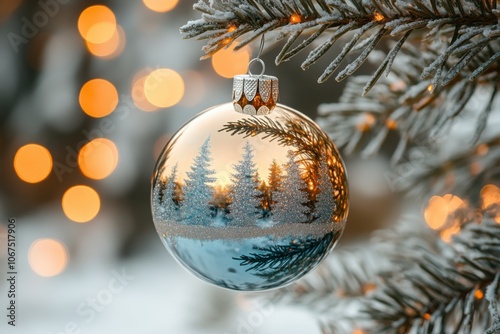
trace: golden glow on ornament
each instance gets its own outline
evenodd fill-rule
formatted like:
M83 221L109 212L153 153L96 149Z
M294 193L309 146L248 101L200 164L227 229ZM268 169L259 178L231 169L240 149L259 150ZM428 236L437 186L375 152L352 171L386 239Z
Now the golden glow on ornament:
M228 29L228 32L232 32L236 30L238 28L234 25L230 25Z
M115 32L111 38L103 43L92 43L88 41L85 41L86 46L88 51L94 56L106 59L110 59L114 58L118 56L122 53L125 48L126 42L126 36L124 31L121 26L117 26Z
M156 12L162 13L170 11L176 7L179 1L180 0L143 0L144 5L149 9Z
M499 204L500 204L500 188L492 184L488 184L483 187L480 192L481 197L482 201L482 209L486 209L492 205Z
M68 253L62 242L54 239L38 239L33 242L30 247L28 253L28 258L31 269L38 275L44 277L52 277L58 275L64 271L68 262Z
M374 17L373 15L374 20L380 22L378 21L383 21L385 19L384 15L380 14L382 13L375 12Z
M434 87L431 83L429 86L428 84L427 91L430 93L432 93L434 89Z
M65 214L72 221L80 223L84 223L93 219L98 213L100 209L100 199L98 193L93 189L87 186L82 185L78 185L72 187L65 192L62 199L62 207Z
M476 290L474 293L474 297L479 300L483 298L484 297L484 293L480 290Z
M170 69L162 68L163 69L158 69L150 73L146 78L144 82L144 90L146 99L153 105L160 108L165 108L177 105L184 95L184 81L180 75L180 74L175 71Z
M28 183L37 183L43 181L51 172L53 164L52 157L47 148L37 144L28 144L18 149L14 158L14 168L16 173L20 179Z
M112 38L115 33L117 28L115 15L109 8L103 5L97 5L86 8L80 15L78 21L78 29L83 39L91 43L99 44L104 43Z
M108 177L115 169L118 163L119 155L115 144L110 140L103 138L97 138L83 146L78 155L78 162L80 169L85 176L89 178L99 180Z
M289 21L292 24L296 24L301 22L302 20L301 16L298 14L295 13L291 15Z
M117 91L113 84L106 80L102 79L93 79L84 84L80 91L79 98L79 102L81 107L86 114L92 117L98 118L106 116L113 112L117 105L119 100Z
M231 78L236 75L245 73L247 71L247 67L250 60L250 48L246 46L241 49L237 51L233 51L236 45L234 44L227 48L228 49L223 49L217 52L212 58L212 65L216 73L221 76L225 78Z

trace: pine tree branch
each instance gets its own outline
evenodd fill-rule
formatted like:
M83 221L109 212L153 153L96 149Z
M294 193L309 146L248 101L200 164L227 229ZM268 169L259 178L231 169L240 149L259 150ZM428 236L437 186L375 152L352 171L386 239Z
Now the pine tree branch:
M446 86L435 89L431 80L421 80L419 72L426 67L432 57L438 54L438 50L429 46L425 53L407 43L400 51L400 56L395 60L390 77L380 79L383 84L373 87L373 82L380 77L384 69L384 63L391 61L391 50L386 57L380 69L369 79L365 76L351 76L338 103L323 104L319 108L318 124L329 134L339 147L344 147L348 154L359 150L363 156L376 154L384 145L388 138L399 139L399 144L392 148L392 164L407 160L411 149L419 149L431 152L426 146L430 143L437 141L468 109L469 103L473 97L477 96L474 100L482 99L479 94L489 89L490 98L479 113L475 132L470 137L470 142L475 143L479 140L486 126L488 118L494 108L498 78L495 72L489 73L490 81L483 81L478 93L478 83L469 81L468 76L475 68L475 64L460 65L460 73L454 73ZM358 94L364 86L374 90L363 97ZM372 56L374 63L385 56L374 53ZM492 54L487 50L483 50L476 55L482 57ZM453 69L443 71L443 76L448 77ZM476 104L474 112L478 112ZM400 47L397 43L394 48Z
M319 82L323 82L335 72L343 61L354 52L361 51L360 55L346 65L336 76L336 80L341 81L353 73L360 67L383 37L397 37L400 42L391 52L388 59L381 64L376 73L380 74L383 70L390 71L392 62L412 32L443 45L443 50L419 75L432 80L434 90L453 79L453 75L462 67L472 62L484 48L489 47L496 52L483 62L479 62L468 79L474 81L495 65L500 56L497 40L500 35L500 31L497 26L498 14L495 1L463 0L458 1L442 0L424 0L402 1L374 0L369 1L355 0L348 2L337 0L213 0L209 2L201 0L193 7L202 13L200 19L189 22L180 29L185 38L208 39L207 45L203 49L206 58L241 38L235 49L241 48L266 32L276 30L280 32L275 36L277 40L287 37L287 41L276 59L277 64L288 60L313 43L318 43L317 47L310 52L302 67L307 68L323 56L337 42L339 38L349 32L353 34L340 53L319 78ZM443 72L446 66L455 66L455 71L449 76L443 79ZM375 75L367 86L367 92L380 75ZM319 38L326 34L332 35L326 41ZM292 47L297 40L299 45ZM378 33L372 33L376 28ZM366 39L361 38L370 34ZM299 42L301 36L305 37Z
M419 195L433 193L452 193L465 198L474 193L479 193L479 191L484 184L498 182L500 175L498 168L500 164L500 137L497 136L473 146L466 150L450 157L444 156L442 158L426 160L422 155L422 161L412 161L414 168L413 173L407 175L406 180L400 182L401 189L405 189L412 195Z
M355 329L362 329L369 333L465 333L486 331L493 334L498 327L500 318L497 307L499 292L498 281L500 266L500 226L485 215L481 223L472 222L465 216L461 221L461 230L449 244L443 242L435 232L424 228L414 220L392 229L379 231L364 249L350 251L350 256L337 252L313 274L293 286L276 292L273 299L286 303L307 307L320 319L325 333L351 333Z
M232 258L239 261L241 266L247 266L246 271L258 276L274 281L278 280L289 275L295 275L299 272L305 272L318 263L321 257L325 256L328 252L328 247L332 245L332 240L339 237L338 233L332 232L320 238L313 238L299 239L286 245L274 245L267 248L258 248L259 253L251 253L248 255L243 255L238 258Z

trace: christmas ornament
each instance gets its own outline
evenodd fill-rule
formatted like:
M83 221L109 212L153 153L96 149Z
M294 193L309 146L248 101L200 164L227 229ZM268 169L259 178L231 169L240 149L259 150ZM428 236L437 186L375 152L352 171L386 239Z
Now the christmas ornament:
M235 76L233 87L233 102L213 107L203 111L182 127L167 144L157 162L152 181L152 207L154 223L164 245L183 267L203 280L224 288L251 291L271 289L291 283L317 266L333 247L343 231L348 211L348 191L346 174L342 160L332 141L314 122L296 110L278 103L278 78L265 75L263 61L256 57L263 67L261 75L250 74Z

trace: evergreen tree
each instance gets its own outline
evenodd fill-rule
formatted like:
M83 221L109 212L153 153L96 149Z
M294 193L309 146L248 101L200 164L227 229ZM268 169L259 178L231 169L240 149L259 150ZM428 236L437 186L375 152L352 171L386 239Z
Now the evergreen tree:
M167 179L167 183L165 188L162 193L162 218L166 220L172 220L177 221L179 217L178 216L179 213L178 206L175 201L176 193L176 180L177 176L178 164L177 164L171 168L171 176Z
M273 215L273 220L279 223L296 223L305 222L307 219L306 213L309 209L304 205L308 200L308 194L302 190L308 188L305 182L301 177L299 167L297 163L294 160L293 152L290 149L287 154L288 162L285 167L286 174L283 179L280 188L275 192L273 197L276 202L272 213Z
M187 174L188 178L183 189L184 193L184 199L181 204L181 218L188 224L209 225L211 221L211 214L210 203L213 198L213 187L209 184L213 182L217 179L211 176L216 172L210 168L211 159L210 146L210 136L200 148L200 152L195 158L190 170Z
M230 176L233 184L230 187L233 200L229 207L230 211L229 218L232 219L231 224L237 226L243 226L254 225L258 216L258 207L260 202L259 195L262 194L258 190L259 182L256 178L257 170L255 162L253 161L254 157L253 151L251 145L247 142L246 142L242 159L238 164L233 166L236 172Z
M275 203L273 199L273 193L277 191L280 188L282 180L283 175L282 174L282 169L275 159L273 159L272 163L269 169L268 183L268 187L269 207L272 208Z
M321 160L319 168L318 189L319 193L316 195L315 207L314 212L314 218L316 218L316 223L327 223L330 221L333 214L335 205L334 194L334 189L328 165L325 160Z
M161 202L161 198L160 194L162 190L163 184L163 183L160 178L158 180L154 186L153 191L151 198L152 207L153 213L154 218L163 220L164 214L165 209L163 207Z

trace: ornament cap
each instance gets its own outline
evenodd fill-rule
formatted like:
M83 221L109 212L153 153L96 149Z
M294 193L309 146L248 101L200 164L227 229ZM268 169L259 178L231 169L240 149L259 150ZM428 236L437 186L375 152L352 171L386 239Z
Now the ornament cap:
M235 76L233 80L233 90L232 94L234 109L238 112L253 115L266 115L272 112L277 103L279 95L278 78L276 77L263 74L265 68L262 60L257 58L251 61L249 65L256 60L260 61L263 67L262 73L258 75L254 75L249 70L249 74L239 75Z

